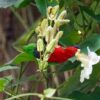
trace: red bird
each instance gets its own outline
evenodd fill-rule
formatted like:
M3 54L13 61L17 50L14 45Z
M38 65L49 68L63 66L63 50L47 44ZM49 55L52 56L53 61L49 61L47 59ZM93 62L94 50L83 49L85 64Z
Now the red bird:
M51 53L49 60L48 58L48 62L53 62L62 63L66 61L70 58L74 56L78 49L77 47L71 46L64 48L61 46L57 46L52 54Z

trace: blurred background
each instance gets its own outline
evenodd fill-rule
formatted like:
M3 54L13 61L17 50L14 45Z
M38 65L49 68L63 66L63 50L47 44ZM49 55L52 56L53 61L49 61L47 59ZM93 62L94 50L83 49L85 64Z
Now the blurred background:
M40 18L40 13L37 8L37 7L33 5L29 5L29 6L19 9L14 9L9 7L9 8L4 9L0 9L0 65L2 65L8 62L18 54L18 52L14 48L13 46L17 39L27 32L29 31L30 27L32 27L36 21ZM29 66L29 69L27 69L26 75L28 75L34 72L35 68L33 67L34 65L33 63L27 66ZM15 76L14 74L16 74L15 71L5 71L7 72L0 73L0 77L1 77L12 74ZM3 95L1 92L0 96L0 100L3 100Z

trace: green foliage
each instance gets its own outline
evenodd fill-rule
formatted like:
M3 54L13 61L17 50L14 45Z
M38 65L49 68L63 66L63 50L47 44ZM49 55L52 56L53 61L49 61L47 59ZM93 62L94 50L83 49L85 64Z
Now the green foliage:
M47 7L49 6L53 6L58 4L58 1L56 0L35 0L36 4L36 6L37 6L39 10L42 15L46 15Z
M87 38L88 39L85 39L83 43L80 44L80 48L84 51L86 52L86 47L89 47L91 50L96 51L100 49L100 35L99 34L95 34L94 33L90 34Z
M99 79L100 75L99 71L100 69L100 64L98 64L93 67L93 72L89 80L88 80L83 83L81 83L79 82L80 78L80 68L77 68L76 73L75 72L74 76L70 77L68 81L64 82L63 87L61 89L61 96L65 96L65 97L77 90L80 90L85 92L85 93L91 90L96 84Z
M61 44L69 46L69 45L73 45L77 44L80 40L81 37L80 36L78 33L79 32L73 31L67 32L69 30L65 31L67 33L64 34L60 40L60 42Z
M35 52L36 46L36 44L35 43L31 43L29 44L24 46L23 48L24 52L29 53L27 54L33 55L33 52Z
M14 6L16 8L22 8L27 6L34 1L32 0L18 0Z
M7 77L0 78L0 92L3 92L8 84L13 78L10 76L5 76Z
M33 62L37 63L37 61L35 57L34 58L34 54L33 54L36 48L36 44L32 43L31 43L27 45L23 45L25 46L21 47L20 53L21 52L20 54L16 56L13 60L8 63L10 64L14 64L12 65L20 64L24 62L35 61ZM24 41L25 41L25 40L24 39ZM26 39L26 41L27 41L27 40ZM19 48L18 47L18 49L19 49Z
M36 4L38 8L41 13L41 14L46 15L47 4L46 1L48 0L35 0Z
M55 94L56 90L56 89L49 88L45 90L44 91L44 95L47 97L51 97Z
M77 91L73 92L69 97L69 98L77 100L98 100L99 97L100 99L100 94L99 96L100 91L100 87L96 87L96 88L93 93L90 93L88 94Z
M0 72L2 72L8 70L14 69L18 69L18 67L16 66L5 65L1 67L0 68Z
M67 71L73 69L75 69L77 67L79 67L77 66L81 63L77 61L74 62L68 61L66 63L59 67L59 71L62 72Z
M96 20L99 24L100 22L100 14L95 14L95 12L88 7L86 6L80 6L80 9L86 13L88 15L92 17L92 19Z
M20 64L24 62L35 61L36 61L33 55L28 54L24 52L21 53L14 58L10 63L10 64L17 65L15 64Z
M77 90L78 86L81 86L80 85L80 81L79 83L80 76L79 78L80 74L80 68L77 68L75 75L69 78L70 79L64 82L62 88L61 86L60 92L62 97L66 97L74 91ZM80 88L81 87L79 87L79 88Z

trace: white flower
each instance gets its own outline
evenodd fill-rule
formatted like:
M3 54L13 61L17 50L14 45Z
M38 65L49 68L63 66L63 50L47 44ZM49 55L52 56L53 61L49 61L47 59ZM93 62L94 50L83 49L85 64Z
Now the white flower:
M100 56L99 56L94 52L90 51L89 47L87 47L88 53L88 55L84 54L85 53L80 53L80 51L79 51L76 53L77 61L78 59L81 63L81 67L83 67L82 72L81 70L80 80L81 84L85 79L89 79L89 78L91 74L93 69L92 68L93 65L97 64L100 60Z

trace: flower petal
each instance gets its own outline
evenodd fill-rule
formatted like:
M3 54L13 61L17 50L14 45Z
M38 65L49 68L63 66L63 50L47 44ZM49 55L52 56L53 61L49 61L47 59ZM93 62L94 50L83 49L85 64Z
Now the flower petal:
M80 77L80 82L82 83L85 79L89 79L93 69L92 70L92 65L88 67L84 67L84 69L82 69Z
M99 56L94 52L90 51L89 47L87 47L88 52L88 56L91 61L91 62L93 65L98 63L100 60L100 56Z

